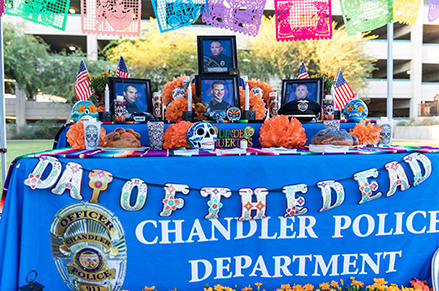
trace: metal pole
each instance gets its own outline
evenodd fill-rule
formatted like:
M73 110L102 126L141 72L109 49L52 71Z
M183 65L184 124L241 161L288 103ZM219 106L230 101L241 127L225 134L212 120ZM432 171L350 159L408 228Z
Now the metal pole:
M393 119L393 36L393 28L394 26L392 21L389 21L387 25L387 38L388 44L387 59L387 116L389 120Z
M0 16L0 148L6 149L6 128L5 107L5 103L4 74L4 67L3 44L3 31L2 22ZM5 183L7 172L6 153L1 153L1 158L2 180L2 184L4 188ZM1 198L1 193L0 196Z

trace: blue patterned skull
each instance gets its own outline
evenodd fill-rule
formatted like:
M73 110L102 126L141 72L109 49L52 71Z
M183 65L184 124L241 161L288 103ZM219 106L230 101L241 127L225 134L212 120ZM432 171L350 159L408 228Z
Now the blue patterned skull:
M74 122L78 122L83 116L88 115L89 115L97 120L98 118L98 114L97 109L94 104L90 101L78 101L73 107L71 116Z
M362 100L358 99L353 99L347 103L344 109L344 113L347 120L355 122L359 122L367 117L368 113L368 109L366 105Z
M186 139L191 148L195 148L197 149L211 151L215 149L215 143L217 140L217 134L215 130L211 124L204 122L197 122L193 124L188 130L186 134Z

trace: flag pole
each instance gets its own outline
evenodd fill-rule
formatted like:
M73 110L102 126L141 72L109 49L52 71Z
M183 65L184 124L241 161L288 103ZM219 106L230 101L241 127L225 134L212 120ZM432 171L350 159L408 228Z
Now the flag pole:
M3 150L4 148L5 152L7 147L6 142L6 123L5 108L5 104L4 73L4 67L3 44L3 29L1 17L0 18L0 136L0 148L2 149L1 154L2 183L3 187L5 187L5 183L7 172L6 154ZM1 198L1 193L0 196Z
M388 45L387 56L387 117L389 120L393 119L393 36L393 22L389 21L387 25L387 41Z

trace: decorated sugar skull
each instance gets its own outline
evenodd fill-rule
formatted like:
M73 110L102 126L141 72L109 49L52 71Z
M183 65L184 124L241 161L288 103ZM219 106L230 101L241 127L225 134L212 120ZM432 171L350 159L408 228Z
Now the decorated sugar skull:
M217 134L215 130L211 124L203 122L196 122L189 128L186 134L186 139L191 148L195 148L197 149L210 151L215 149L215 143L217 140Z
M71 115L74 122L78 122L80 119L86 115L90 115L92 117L96 119L98 119L98 114L97 109L94 104L90 101L79 101L73 106L72 110L72 114Z
M258 87L255 87L251 89L255 96L258 95L260 95L261 99L263 96L263 91L262 89Z
M368 113L368 109L366 105L362 100L358 99L353 99L347 103L344 109L344 113L347 120L355 122L359 122L367 117Z
M221 123L224 122L226 115L227 114L223 111L216 111L213 115L213 119L216 121Z
M381 124L381 128L382 130L380 136L380 144L390 146L392 143L392 128L390 124L388 124L384 123L386 124Z
M173 99L175 100L180 98L185 97L185 91L184 89L179 87L179 88L174 89L172 95L173 93Z
M97 147L99 143L100 136L99 127L94 124L89 124L84 128L84 132L85 138L87 143L90 148L95 148Z

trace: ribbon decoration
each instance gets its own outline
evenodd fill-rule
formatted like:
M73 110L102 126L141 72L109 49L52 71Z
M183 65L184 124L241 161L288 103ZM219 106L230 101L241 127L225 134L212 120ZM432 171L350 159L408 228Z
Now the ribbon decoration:
M416 22L417 17L420 5L421 5L421 0L394 0L394 21L396 21L409 25L414 25Z
M439 14L439 0L429 0L428 18L428 21L431 22L435 21L438 18Z
M312 39L330 39L332 36L332 25L331 0L322 0L318 1L308 0L275 0L276 30L276 37L277 41L293 41Z
M209 11L202 14L202 21L208 24L233 31L255 36L258 34L262 16L265 8L266 0L209 0Z
M7 0L5 3L5 10L7 15L17 16L29 21L43 25L52 27L64 31L66 24L68 9L70 5L70 0L36 0L32 1L20 0Z
M173 30L183 27L188 26L197 20L201 13L207 12L207 0L176 0L175 2L171 2L164 0L152 0L151 2L153 6L156 17L158 21L159 28L162 33Z
M83 33L107 35L130 36L140 36L141 20L141 0L115 0L114 2L109 0L99 0L93 1L81 0L81 28Z

